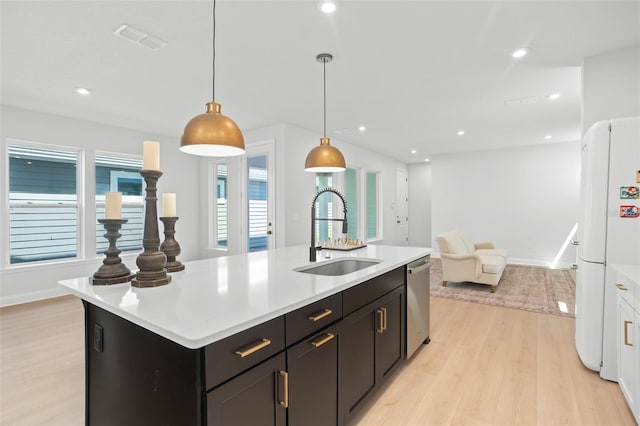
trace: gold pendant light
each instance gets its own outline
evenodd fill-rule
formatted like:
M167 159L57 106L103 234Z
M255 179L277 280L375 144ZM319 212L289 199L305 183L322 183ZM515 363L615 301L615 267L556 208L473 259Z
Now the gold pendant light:
M317 61L323 63L323 86L324 96L323 100L324 108L324 121L323 136L320 140L320 145L312 149L306 157L305 166L305 171L312 172L341 172L346 169L346 165L344 157L338 149L330 145L330 141L326 134L326 64L332 60L332 55L327 53L323 53L316 56Z
M212 97L213 101L206 104L206 112L196 116L189 121L185 127L181 140L180 150L189 154L214 157L225 157L245 154L244 138L238 126L232 119L221 114L221 105L215 102L215 36L216 30L215 15L216 1L213 0L213 30Z

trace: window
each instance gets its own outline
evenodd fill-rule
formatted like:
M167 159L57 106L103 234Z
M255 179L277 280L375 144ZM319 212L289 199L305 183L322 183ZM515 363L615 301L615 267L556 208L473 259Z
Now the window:
M316 201L316 217L321 218L333 218L333 198L334 194L330 193L321 194ZM334 222L324 220L316 221L315 228L316 244L319 244L334 237ZM333 177L332 173L316 173L316 191L317 191L333 186Z
M358 178L358 170L347 168L344 173L344 193L347 204L348 236L353 239L358 239Z
M119 231L122 236L117 241L118 248L123 251L141 250L144 227L144 181L139 172L142 168L142 159L108 154L103 154L97 153L95 161L96 218L101 219L105 217L105 192L122 192L122 219L129 220ZM108 247L108 242L104 236L105 230L99 223L96 228L96 253L103 253Z
M78 222L77 151L20 145L8 145L9 161L9 182L10 264L78 257Z
M213 168L215 187L215 193L213 198L214 206L213 247L228 248L228 242L227 222L228 212L228 172L226 163L214 163Z
M378 174L374 172L366 172L366 235L368 241L379 237L378 232Z

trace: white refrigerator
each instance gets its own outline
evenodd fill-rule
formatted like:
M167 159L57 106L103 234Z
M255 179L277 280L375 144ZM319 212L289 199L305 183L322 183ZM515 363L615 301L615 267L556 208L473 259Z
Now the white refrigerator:
M582 153L580 195L580 211L578 231L578 267L576 273L576 324L575 341L578 354L585 366L600 373L601 377L617 382L616 331L616 296L612 272L606 266L615 263L640 264L640 219L637 215L640 204L638 189L640 185L640 116L602 121L594 124L585 134L582 141Z

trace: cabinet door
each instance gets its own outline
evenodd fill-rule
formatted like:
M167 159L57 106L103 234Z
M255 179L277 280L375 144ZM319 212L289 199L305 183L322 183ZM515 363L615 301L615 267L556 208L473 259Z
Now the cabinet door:
M290 425L322 426L339 424L338 419L338 349L341 342L340 332L337 326L333 326L287 350L287 361L289 385L289 398L288 419Z
M207 424L211 426L234 425L242 426L249 425L286 425L286 408L279 403L285 399L286 385L282 373L285 369L285 353L280 354L256 366L239 376L209 392L207 396Z
M404 287L401 287L384 297L378 300L376 309L377 319L375 339L376 374L377 382L383 380L400 362L404 357L404 323L405 319L404 310Z
M634 407L637 402L638 382L638 372L636 372L635 344L637 339L634 339L635 330L634 319L634 313L630 305L620 296L618 296L618 377L618 383L630 407Z
M347 424L362 400L376 386L375 353L375 333L376 313L372 304L360 309L345 317L342 323L342 329L340 351L340 385L339 389L344 423Z

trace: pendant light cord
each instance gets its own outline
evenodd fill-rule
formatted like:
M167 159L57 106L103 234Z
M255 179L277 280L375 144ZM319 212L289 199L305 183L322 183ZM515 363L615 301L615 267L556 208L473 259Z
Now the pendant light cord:
M215 68L216 46L215 40L216 38L216 11L215 13L216 5L216 0L213 0L213 15L212 19L213 23L212 51L213 52L212 59L212 101L216 102L215 101Z
M327 61L323 60L323 135L326 139L326 62Z

